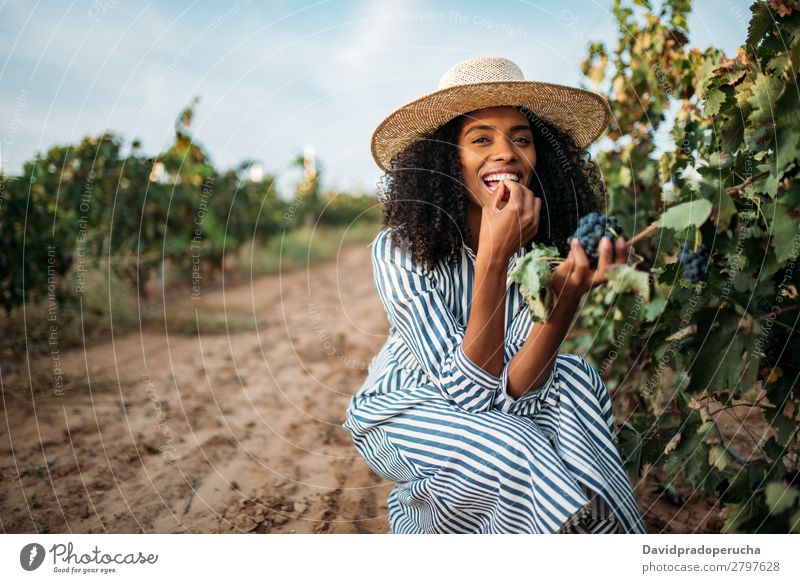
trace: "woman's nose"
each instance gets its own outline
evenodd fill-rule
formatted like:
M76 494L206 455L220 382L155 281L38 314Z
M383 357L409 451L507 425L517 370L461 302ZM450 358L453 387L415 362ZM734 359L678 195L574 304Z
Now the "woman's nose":
M517 154L511 141L507 137L496 141L496 147L493 153L495 159L509 160L515 158Z

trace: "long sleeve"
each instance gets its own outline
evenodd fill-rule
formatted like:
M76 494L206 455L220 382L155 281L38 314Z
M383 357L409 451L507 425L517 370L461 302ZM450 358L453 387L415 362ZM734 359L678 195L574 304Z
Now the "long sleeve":
M550 389L555 381L556 373L555 363L547 379L538 387L519 398L515 398L508 393L508 363L515 356L529 336L534 324L527 307L523 304L508 329L505 341L505 350L506 362L503 367L499 381L499 388L492 407L502 411L519 415L530 415L539 411L543 401L549 397Z
M470 360L463 351L464 326L456 321L432 275L424 266L414 261L408 248L395 245L389 237L389 229L384 229L375 238L371 253L376 288L391 323L428 376L446 398L461 408L473 413L490 410L500 388L501 378L488 372Z

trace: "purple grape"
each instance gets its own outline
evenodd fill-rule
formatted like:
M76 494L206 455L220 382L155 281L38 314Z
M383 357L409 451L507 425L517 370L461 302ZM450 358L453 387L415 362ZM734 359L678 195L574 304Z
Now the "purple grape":
M684 242L678 254L679 261L683 264L683 270L684 274L692 283L696 283L700 281L707 281L708 273L708 250L703 244L695 251L691 251L691 246Z
M599 244L603 236L607 236L612 241L612 262L615 258L615 252L614 243L617 237L622 234L622 229L619 225L616 218L612 216L607 217L596 212L591 212L580 219L578 226L574 234L567 239L567 243L570 244L573 238L577 238L589 258L589 263L592 268L597 268L599 257Z

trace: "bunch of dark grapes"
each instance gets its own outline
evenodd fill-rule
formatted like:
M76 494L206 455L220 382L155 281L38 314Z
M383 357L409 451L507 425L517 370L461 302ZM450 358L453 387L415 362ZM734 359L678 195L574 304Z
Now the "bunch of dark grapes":
M573 238L577 238L589 258L590 265L593 269L597 268L599 257L599 243L603 236L608 236L612 243L612 262L615 258L615 249L614 245L616 238L622 234L622 228L618 225L616 217L611 216L607 217L596 212L591 212L580 219L578 227L575 233L566 240L569 245Z
M679 259L684 267L684 275L693 283L707 280L708 260L708 252L706 247L702 244L694 253L691 249L691 246L687 243L683 243L682 247L678 255Z

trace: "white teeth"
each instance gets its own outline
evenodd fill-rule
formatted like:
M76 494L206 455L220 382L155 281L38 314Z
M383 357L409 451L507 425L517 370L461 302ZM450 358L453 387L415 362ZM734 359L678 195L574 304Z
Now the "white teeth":
M483 179L485 182L492 181L509 180L513 180L519 182L519 176L515 174L493 174L484 177Z

